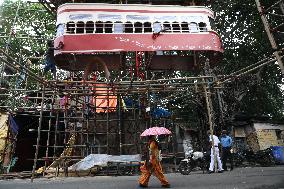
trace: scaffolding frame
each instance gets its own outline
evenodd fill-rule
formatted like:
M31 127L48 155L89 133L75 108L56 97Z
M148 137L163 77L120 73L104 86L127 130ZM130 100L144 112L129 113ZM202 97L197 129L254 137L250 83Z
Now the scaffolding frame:
M91 152L96 150L93 148L107 148L106 153L111 153L109 148L116 147L109 144L109 139L111 135L119 134L119 154L124 154L122 149L126 146L135 146L137 153L141 153L143 143L139 143L139 132L141 132L141 128L137 131L139 122L143 122L144 118L139 117L137 122L136 114L141 115L144 110L133 107L128 109L133 112L134 117L129 120L134 121L135 137L135 143L122 143L122 137L123 133L122 130L121 105L120 96L141 95L142 101L147 103L145 99L148 98L150 93L161 92L165 93L174 92L182 92L186 90L196 88L196 80L200 80L200 78L211 79L211 76L177 78L150 80L140 80L122 81L109 83L90 81L81 81L71 78L71 81L61 80L48 80L39 77L1 49L0 50L2 54L1 60L8 66L18 71L23 70L31 78L38 82L38 86L42 86L40 90L35 90L13 89L14 92L32 92L36 93L36 97L29 97L25 100L34 100L33 106L29 106L17 107L28 113L39 113L39 126L37 131L38 135L35 154L34 163L32 174L33 181L38 161L44 161L44 171L51 160L55 162L63 159L63 166L67 166L66 162L76 161L90 153L83 152L87 149L91 147ZM86 120L83 113L87 108L100 109L95 106L86 106L86 97L94 96L91 85L101 84L106 86L97 87L96 91L100 91L103 88L99 95L95 95L95 99L100 99L102 96L107 95L107 99L109 105L109 99L110 93L117 95L118 103L118 119L110 119L109 112L110 108L108 104L106 108L106 119L87 118L86 131L82 130L70 129L68 125L71 119L79 120ZM54 107L55 96L66 95L75 101L76 112L76 116L69 116L68 111L72 108L66 106L62 108ZM89 139L89 134L93 134L94 141L101 135L106 135L106 145L88 145L89 141L83 141L84 135ZM90 133L88 129L90 121L95 121L95 126L100 122L106 122L107 126L106 132L96 132L95 130ZM61 156L56 156L54 152L58 149L67 149L80 148L81 154L77 155L71 155L72 149L69 154L62 153ZM69 141L73 134L80 135L81 143L69 145ZM118 120L118 132L110 132L110 122ZM59 121L61 117L59 115L63 108L63 112L64 131L58 130ZM48 125L48 129L42 129L42 122L44 117L49 117ZM63 145L56 144L57 139L60 134L64 134L64 140ZM41 136L45 133L47 133L46 145L40 144ZM45 157L39 157L39 148L45 148ZM145 125L144 129L149 128L153 120L149 118ZM172 157L178 157L173 142L173 148ZM51 100L51 104L50 108L46 108L46 101ZM49 142L52 134L55 141L53 145ZM52 118L56 117L55 126L52 125ZM53 149L53 154L49 155L49 149ZM136 77L140 76L139 69L136 73ZM199 84L209 84L201 81ZM176 158L174 158L174 163L176 168ZM9 108L6 106L1 106L1 108ZM139 105L144 103L139 101ZM56 116L52 116L55 111ZM78 112L82 116L77 116ZM44 114L49 114L49 116L44 116ZM75 125L80 121L75 121ZM50 129L56 127L55 130ZM125 118L123 121L127 121Z
M206 100L208 120L211 132L213 134L213 128L211 94L216 90L222 89L222 84L229 82L273 62L277 60L283 74L283 65L279 49L270 41L274 50L274 57L269 57L231 74L228 76L222 76L216 79L212 76L205 76L146 80L141 78L139 73L145 70L131 70L130 81L101 82L93 81L82 81L71 73L71 80L48 80L40 77L27 67L7 53L4 49L0 49L0 59L7 66L19 72L23 71L28 77L33 79L37 82L38 90L24 89L0 89L5 92L28 93L32 92L36 93L36 97L29 97L25 100L33 101L32 105L17 107L27 113L33 113L39 117L39 125L37 131L38 136L37 139L33 169L32 174L32 182L35 177L38 162L44 162L44 174L51 161L56 162L56 168L62 167L67 175L66 168L69 162L75 162L93 152L97 153L104 148L109 155L114 148L118 149L116 153L120 154L124 154L124 149L130 146L134 146L135 152L141 153L144 143L140 142L139 135L143 129L149 128L153 122L153 118L146 116L144 109L135 107L134 104L128 110L133 117L127 119L123 118L124 111L121 99L126 96L137 97L139 105L144 107L151 106L150 98L150 93L180 93L190 90L203 94ZM125 143L125 121L130 121L134 130L134 138L133 143ZM68 96L72 105L62 107L58 104L59 96ZM96 99L104 98L107 97L107 104L106 108L101 108L96 105ZM178 153L176 149L177 144L174 139L172 143L173 150L169 155L173 156L176 167L176 158ZM110 94L116 96L117 104L116 108L110 107ZM88 115L90 110L95 111L100 109L105 109L105 117L95 112L92 116ZM141 53L135 52L136 63L140 69L142 66L140 59ZM96 87L96 91L105 91L96 96L93 89L93 85L103 85L100 87ZM111 144L111 137L118 135L118 144ZM95 144L102 136L106 136L105 144ZM42 128L42 123L44 118L48 118L48 128ZM175 134L174 120L170 119L172 132ZM41 136L47 134L45 145L41 144L42 140ZM44 156L39 157L39 149L44 148ZM102 132L100 124L106 122L106 128ZM38 57L16 57L21 59L40 58ZM89 101L90 97L94 98L94 103L90 106ZM113 131L112 123L116 123L117 129ZM72 154L74 149L78 149L76 154ZM1 105L0 108L8 108L10 107ZM17 37L20 39L25 39L30 37ZM115 109L116 118L112 117ZM62 149L63 153L57 154ZM64 138L60 143L60 137ZM3 75L3 71L1 71L1 78ZM7 38L7 36L2 36L2 38ZM38 36L34 38L38 41ZM71 141L72 138L78 142L74 141ZM47 101L51 99L51 103ZM4 93L3 96L8 95ZM46 3L47 1L40 2Z
M42 118L44 111L50 111L49 116L53 111L57 110L57 120L59 110L64 111L63 120L64 118L65 131L58 131L58 121L56 121L55 130L51 131L51 123L50 119L48 129L43 129L43 131L39 125L38 130L38 141L36 145L37 151L35 155L35 162L33 172L34 174L37 161L45 161L45 166L50 159L57 159L61 157L48 156L48 148L54 148L53 152L58 148L66 148L66 145L59 145L55 143L51 147L49 141L49 135L54 134L54 139L58 134L63 134L65 135L63 144L68 144L67 140L72 134L77 133L80 137L80 143L69 146L69 147L77 149L82 154L68 155L64 154L64 158L70 161L78 161L78 157L82 158L89 154L89 148L91 148L91 152L96 151L96 148L106 148L105 153L109 154L113 154L112 148L118 148L117 154L133 154L133 152L129 151L125 153L124 147L135 146L136 151L134 152L141 154L141 149L144 143L139 142L139 136L143 130L150 127L152 120L146 117L138 118L134 116L140 111L144 111L146 110L132 107L128 110L133 112L133 118L129 119L123 119L123 122L128 121L134 121L133 127L135 135L134 140L131 142L125 143L122 138L125 133L122 128L121 105L120 96L140 95L142 98L153 92L163 92L167 93L174 92L183 92L189 89L195 90L197 84L206 88L208 88L209 83L204 81L213 78L210 76L201 76L197 77L173 78L167 79L163 79L140 81L128 81L109 83L87 81L73 81L69 82L63 81L57 81L58 88L64 84L66 91L61 89L61 93L65 94L71 99L76 99L76 117L69 117L71 106L69 108L65 106L65 110L52 108L53 109L41 109L40 119ZM101 108L95 106L86 108L84 106L84 102L82 103L77 99L89 96L94 96L92 89L87 89L89 84L103 84L102 88L109 88L106 92L99 95L95 95L95 99L107 94L108 102L109 100L110 93L114 93L117 97L118 104L117 108L112 108L107 105L105 118L101 119L98 119L98 114L92 118L84 117L84 112L89 108L93 108L93 110L97 110ZM101 137L102 135L106 135L106 140L104 145L89 144L89 135L93 135L93 142L96 142L95 138ZM83 119L86 124L79 129L74 127L73 129L69 130L68 123L73 119L77 120L73 123L76 125ZM40 144L40 135L44 133L48 133L48 139L45 146ZM110 143L111 136L119 134L119 145L114 145ZM46 148L46 157L38 158L38 148ZM172 155L167 154L168 158L170 156L174 157L175 167L177 154L175 150L176 143L172 142L173 150ZM116 119L110 119L110 109L116 109L118 116ZM106 122L106 130L102 132L98 130L100 122ZM41 93L50 96L55 91L51 89L46 89ZM110 127L111 122L117 122L118 127L118 131L111 131L110 128L114 129L114 126ZM91 120L95 122L94 130L88 132ZM168 85L165 83L176 80L179 81L179 85ZM148 119L142 129L136 125ZM41 97L36 98L41 99L42 104L47 98ZM76 86L75 93L74 91L70 92L70 88ZM175 134L175 128L171 127L171 131ZM82 140L84 134L87 140L88 141ZM101 153L102 149L97 151L97 153ZM204 95L208 93L207 89ZM41 103L41 108L44 107ZM132 87L129 89L130 84Z

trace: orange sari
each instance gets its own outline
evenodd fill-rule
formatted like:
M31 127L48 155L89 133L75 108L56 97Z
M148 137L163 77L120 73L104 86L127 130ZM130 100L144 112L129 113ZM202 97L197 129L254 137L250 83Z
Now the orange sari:
M165 177L163 173L161 164L159 160L158 159L158 155L159 151L158 147L157 142L153 141L151 141L149 146L150 152L150 163L147 164L151 164L147 166L146 162L140 167L141 173L141 175L139 179L139 184L146 187L148 184L151 175L154 171L154 174L160 181L163 187L169 185L169 183Z

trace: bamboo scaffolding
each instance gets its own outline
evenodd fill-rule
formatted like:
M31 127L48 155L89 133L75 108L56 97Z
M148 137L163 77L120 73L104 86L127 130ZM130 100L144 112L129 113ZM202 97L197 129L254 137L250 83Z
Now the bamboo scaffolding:
M283 4L283 0L278 0L278 1L266 9L265 12L267 12L274 8L274 7L282 2Z
M10 59L13 63L12 63L1 57L0 56L0 60L1 60L9 66L18 71L23 71L24 69L25 73L25 74L29 74L32 78L39 82L44 84L46 82L41 78L39 77L30 70L22 65L20 64L19 63L19 62L15 60L11 57L5 52L0 47L0 53L3 53L6 57L6 58ZM18 66L20 67L17 67Z
M219 85L223 83L229 82L234 79L237 78L238 78L249 73L258 69L264 66L274 62L278 60L276 59L272 59L270 60L260 64L259 65L245 71L245 68L244 70L241 70L245 72L240 72L240 74L234 75L236 74L232 74L231 77L227 77L227 79L221 80L217 80L213 82L213 84L217 84ZM284 56L281 56L282 59ZM235 73L239 73L238 71ZM259 61L262 62L264 61Z
M271 29L273 31L277 31L278 29L279 28L283 26L284 26L284 22L280 24ZM284 15L282 15L283 16L284 18Z
M35 107L18 107L26 110L31 109L36 109L40 115L30 115L33 116L39 116L41 119L46 118L50 119L48 129L39 129L40 134L48 133L48 138L45 145L36 145L37 148L46 148L45 158L37 158L38 161L44 161L47 166L47 159L57 159L54 154L58 148L62 149L66 148L66 144L61 146L57 140L59 134L64 134L64 144L70 135L76 133L80 134L81 139L78 145L70 145L75 148L82 148L80 152L82 156L77 156L81 158L90 153L88 152L91 148L91 154L94 148L107 148L108 153L112 147L118 147L109 143L109 138L113 135L119 135L119 153L121 155L125 146L136 146L137 150L141 153L141 145L137 143L131 144L125 144L122 137L123 131L123 121L132 121L136 131L134 135L137 141L139 140L138 122L142 121L147 117L144 127L147 128L153 125L153 118L145 114L144 117L140 115L144 113L141 108L135 108L132 103L132 108L128 108L128 111L132 111L133 115L133 119L123 119L121 101L122 96L129 96L142 95L143 97L139 97L139 105L143 100L142 105L151 107L150 98L150 93L180 93L189 90L194 89L196 85L202 85L207 95L212 94L207 91L211 86L202 79L212 79L211 76L190 77L180 78L173 78L141 81L137 80L131 81L121 81L110 83L91 81L47 81L41 78L37 78L32 73L25 70L27 75L37 79L38 83L45 84L45 90L35 90L31 91L19 89L10 89L6 91L32 92L41 93L45 93L45 99L38 97L27 97L27 100L31 101L33 100L48 104L47 100L55 99L52 95L55 90L57 95L64 95L68 97L70 101L74 101L75 105L75 116L71 117L70 112L72 109L71 104L62 108L57 108L52 105L50 109L43 106L41 108ZM239 77L267 64L268 58L259 63L252 65L247 68L239 70L230 76L224 77L216 81L228 82L235 77ZM106 107L106 119L97 119L96 112L92 118L88 117L84 118L84 111L90 111L95 112L104 108L96 106L96 99L107 99L108 103ZM92 134L94 143L99 135L107 135L107 145L88 145L84 144L84 137L87 143L90 143L89 138ZM109 107L109 101L112 99L117 99L118 108L117 115L117 120L110 117L110 110L115 110L116 108ZM85 125L77 130L68 128L68 124L75 121L75 125L80 121L84 121ZM107 122L107 132L100 132L96 131L97 127L102 122ZM110 132L110 122L118 122L118 132ZM90 105L86 98L94 97L94 105ZM55 142L52 146L50 143L50 136L54 133ZM61 122L64 122L65 131L61 131L58 127ZM51 128L52 119L56 119L54 131ZM53 147L53 156L49 157L48 149ZM174 145L172 155L175 157L178 153ZM94 126L93 131L89 131L91 122L94 122ZM172 130L175 134L175 129L174 120L172 120ZM76 156L61 156L64 158L71 158ZM64 112L63 117L59 115L61 110ZM104 84L106 86L93 86L97 84ZM50 116L43 116L47 111ZM116 98L111 98L110 95L116 95ZM59 110L55 116L53 111ZM11 59L13 66L16 61ZM29 39L29 37L23 37L20 39ZM35 113L37 111L26 111ZM175 160L175 168L176 166L176 158ZM95 87L96 91L92 90ZM213 86L214 89L218 88ZM73 159L77 161L78 159Z
M16 24L16 22L19 12L19 10L21 2L19 0L16 11L13 21L13 22L10 33L9 34L7 41L7 44L9 44L11 43L12 33L12 28L14 28ZM1 64L0 75L0 83L2 82L4 70L5 70L6 64L4 63L6 63L2 57L0 57L2 59L3 63ZM9 49L9 46L8 45L4 48L6 49L2 52L5 56L7 52L8 54ZM11 68L10 65L9 67Z
M119 94L117 97L118 114L118 124L119 140L119 153L121 156L122 152L122 122L121 115L122 117L121 106L121 100Z
M41 109L39 121L38 132L37 140L37 144L35 152L34 165L33 164L32 174L31 181L32 183L35 175L35 171L37 163L38 154L39 150L39 146L41 134L42 121L43 117L42 118L43 114L43 102L45 94L44 91L44 85L43 87L42 98L41 105Z
M57 112L56 117L56 121L55 125L54 138L53 153L53 158L55 159L58 157L55 157L56 152L57 148L56 145L57 147L57 139L58 129L59 119L59 115ZM51 132L53 131L48 131Z
M270 25L267 18L266 17L264 13L263 15L263 10L261 5L260 0L255 0L257 7L258 10L260 14L261 18L262 21L267 35L269 39L271 46L274 51L273 55L274 55L277 61L282 73L283 76L284 74L284 67L280 54L278 50L278 47L274 38L273 34L270 32L272 31L270 27ZM280 8L282 3L284 2L280 1ZM278 1L277 3L279 3Z
M135 146L137 152L142 153L141 144L138 143L140 134L139 125L142 122L145 129L153 125L154 119L140 108L135 108L133 103L131 108L127 108L129 112L132 111L133 118L124 119L123 114L123 109L121 100L123 96L134 97L138 94L138 107L151 107L150 97L150 93L179 93L190 90L195 89L195 86L202 86L206 100L210 130L213 130L210 99L211 92L209 90L219 88L204 80L214 79L210 76L187 77L181 78L172 78L140 81L138 75L139 70L132 69L135 74L137 80L133 80L133 76L131 74L129 81L104 82L92 81L82 81L46 80L38 76L30 69L26 67L0 49L0 53L4 54L0 58L8 66L18 71L24 70L26 75L36 80L39 84L43 84L43 90L11 89L2 90L5 92L11 92L36 93L37 97L30 97L27 93L27 101L35 101L34 106L28 106L18 107L18 109L23 109L27 113L37 113L37 115L26 115L39 117L38 135L33 169L33 173L31 181L33 181L37 161L45 161L45 168L49 160L57 160L56 151L68 147L68 145L61 145L58 136L64 135L64 139L63 144L67 144L68 138L73 134L77 134L81 137L77 145L69 145L69 147L80 148L79 152L81 156L61 156L62 159L67 158L76 161L90 153L96 152L96 148L106 148L107 153L111 152L111 148L117 148L117 145L111 145L110 140L113 135L119 135L119 154L122 154L125 147L131 146ZM217 84L229 82L236 77L240 77L275 61L279 59L278 55L273 55L277 58L272 59L269 57L245 68L239 70L227 76L223 76L212 83ZM136 143L127 144L122 136L124 134L125 121L131 121L135 131L134 136ZM44 106L49 103L48 100L60 100L59 95L63 95L68 97L68 101L71 101L76 104L72 107L71 103L60 108L56 107L52 104L50 109ZM106 135L107 140L105 145L92 145L91 140L95 144L100 135ZM107 99L107 107L97 107L96 100ZM101 120L96 112L106 108L106 118ZM175 157L179 154L175 145L177 143L174 135L173 149L173 153L168 155ZM42 129L42 119L49 118L48 129ZM47 138L46 145L40 145L41 134L47 134ZM38 159L38 154L39 148L45 148L45 157ZM106 132L97 131L100 123L106 123ZM112 122L117 122L118 131L114 132L110 131ZM117 99L117 109L110 107L110 100ZM70 123L76 124L82 122L82 128L69 128ZM172 118L171 123L172 132L176 134L176 126ZM85 117L84 112L94 112L94 117ZM116 118L111 117L111 110L117 110ZM43 57L19 57L23 60L26 58L33 59L39 59ZM32 37L17 36L15 37L19 39L31 39ZM60 130L59 125L64 122L64 130ZM50 142L53 132L54 140L53 146ZM75 116L71 115L72 108L75 108ZM52 119L56 119L54 130L53 129ZM92 104L88 101L92 96L94 103ZM53 147L53 156L48 151ZM7 108L11 106L0 106L0 108ZM1 96L7 96L11 94L1 94ZM49 116L42 115L49 112ZM176 159L174 159L175 167L176 169ZM0 38L6 38L6 36L0 36ZM44 40L35 37L36 40ZM74 74L71 78L75 79ZM163 125L167 124L164 120ZM91 131L91 122L93 126ZM117 96L114 98L109 96ZM42 96L37 96L41 93ZM172 106L171 110L175 109Z

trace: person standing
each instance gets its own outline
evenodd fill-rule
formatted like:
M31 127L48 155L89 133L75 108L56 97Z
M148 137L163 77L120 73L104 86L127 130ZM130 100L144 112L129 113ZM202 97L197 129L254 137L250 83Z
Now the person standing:
M141 173L141 175L139 179L139 186L142 187L148 187L148 183L151 175L153 172L155 176L160 180L162 187L166 188L170 188L170 184L169 183L165 177L163 173L162 168L160 161L159 154L158 143L155 139L155 136L149 136L149 141L148 145L149 149L149 162L146 160L142 166L140 167Z
M223 130L222 133L222 135L220 139L221 140L222 150L222 156L223 168L226 172L227 171L227 167L226 162L227 164L227 160L229 157L231 168L232 171L233 169L233 160L231 152L231 148L232 148L233 141L231 137L227 135L227 131L225 130Z
M216 158L217 160L218 172L221 173L223 172L222 164L219 153L219 149L220 141L217 136L213 134L212 137L210 131L207 132L207 133L209 137L209 140L211 148L211 158L209 170L209 173L213 173L214 171L214 149L215 151ZM213 137L213 141L212 139Z
M51 71L53 75L53 79L56 79L56 69L54 57L54 50L58 50L62 48L63 48L63 44L64 43L60 42L58 47L54 47L54 43L53 40L48 40L47 43L48 48L45 54L45 61L44 65L45 64L43 72L44 76L49 70Z

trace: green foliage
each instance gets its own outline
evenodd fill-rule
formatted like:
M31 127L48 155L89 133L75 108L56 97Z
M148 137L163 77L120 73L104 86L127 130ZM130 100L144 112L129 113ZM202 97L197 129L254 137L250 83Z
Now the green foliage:
M52 37L54 33L55 29L54 20L43 8L40 4L36 3L29 3L21 1L10 1L6 0L1 7L1 19L0 32L6 34L6 38L1 38L0 45L1 43L1 47L7 46L8 41L9 37L9 33L11 33L10 51L15 53L17 55L21 55L27 57L34 56L38 56L42 55L45 49L46 39Z
M216 19L217 31L221 36L223 45L225 49L223 60L214 67L213 71L215 75L228 75L234 72L251 65L266 58L271 56L273 52L255 3L255 1L235 0L219 0L212 2L210 8L216 13ZM284 98L282 89L283 85L280 68L277 64L272 63L263 67L241 77L236 79L229 83L225 83L221 96L223 100L224 110L224 120L230 122L236 115L241 113L253 117L267 116L274 120L283 120L284 116ZM176 107L180 107L177 114L186 116L189 122L193 123L197 121L206 119L206 105L202 96L195 96L187 91L186 95L179 96L172 102ZM215 124L220 125L221 123L219 105L218 99L215 91L212 96L214 110ZM261 0L262 4L266 7L276 2L276 0L272 1ZM269 21L275 25L274 18L270 16ZM186 73L182 72L182 76L189 76L193 73Z
M267 36L264 30L264 27L256 6L255 1L244 1L235 0L231 1L218 1L211 6L217 13L216 20L218 24L219 33L221 34L223 43L225 48L224 59L215 69L217 74L226 75L257 62L267 57L271 56L273 52ZM269 116L273 119L283 119L284 108L283 103L284 99L283 94L283 90L281 90L281 73L277 64L271 63L225 86L228 87L224 92L225 96L224 97L228 105L228 112L227 119L231 119L237 113L242 112L250 116ZM261 1L266 8L277 1ZM271 18L269 22L273 23L275 19Z
M53 37L55 29L54 18L50 15L47 12L39 3L29 3L22 1L17 1L5 0L0 7L0 31L1 35L0 42L0 48L2 49L17 62L34 72L36 75L41 76L42 74L43 55L46 49L46 40ZM6 72L6 74L13 74L13 77L4 77L5 82L9 84L9 89L18 88L25 88L30 90L39 88L39 87L36 81L29 76L27 84L23 80L25 76L23 71L19 72L15 71L10 72ZM20 92L8 91L9 98L1 102L1 105L10 106L14 109L24 104L23 98L24 94ZM22 75L22 80L20 77Z

